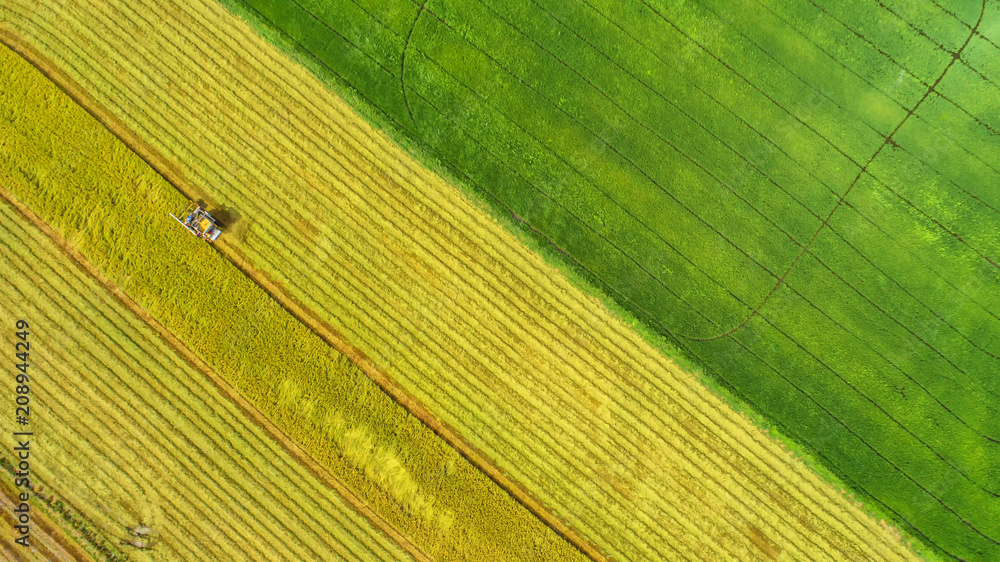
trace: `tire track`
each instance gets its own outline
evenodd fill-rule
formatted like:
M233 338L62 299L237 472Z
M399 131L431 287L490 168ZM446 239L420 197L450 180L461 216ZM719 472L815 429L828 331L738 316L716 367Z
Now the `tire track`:
M982 10L973 30L962 46L935 81L926 91L924 95L912 109L908 110L906 117L900 122L864 165L811 238L802 249L761 303L755 307L749 316L735 327L714 336L704 337L680 336L692 341L710 341L728 337L743 327L759 313L761 308L766 304L784 282L788 275L808 250L811 245L826 226L834 214L839 208L870 165L886 146L894 144L893 137L934 90L941 81L969 43L981 22L985 12L986 0L982 0ZM1000 268L999 264L983 255L994 267ZM935 221L944 231L943 225Z
M410 117L412 123L416 126L416 122L413 115L407 95L404 74L405 76L406 57L410 44L412 36L420 17L424 12L427 4L429 0L423 0L406 36L400 59L400 71L399 75L401 91L407 111Z

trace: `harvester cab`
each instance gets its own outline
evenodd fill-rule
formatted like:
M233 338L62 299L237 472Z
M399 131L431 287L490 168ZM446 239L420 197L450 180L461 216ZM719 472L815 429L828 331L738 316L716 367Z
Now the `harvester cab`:
M214 218L198 204L190 202L179 218L171 213L171 216L185 227L190 233L211 243L215 241L221 233L221 231Z

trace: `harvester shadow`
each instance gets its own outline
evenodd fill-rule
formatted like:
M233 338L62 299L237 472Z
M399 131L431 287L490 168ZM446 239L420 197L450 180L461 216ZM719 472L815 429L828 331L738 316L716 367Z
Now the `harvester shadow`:
M208 208L210 213L215 219L220 228L224 230L229 229L233 229L237 224L241 222L242 217L236 209L228 206L221 206L223 207Z

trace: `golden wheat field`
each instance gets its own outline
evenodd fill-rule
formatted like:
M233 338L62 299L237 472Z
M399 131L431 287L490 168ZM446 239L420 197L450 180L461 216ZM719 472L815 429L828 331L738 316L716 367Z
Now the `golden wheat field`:
M14 51L0 48L0 107L9 108L0 118L0 135L6 144L0 158L0 193L48 233L74 259L147 322L213 382L312 471L349 500L355 509L418 559L578 559L580 553L454 449L430 427L379 389L358 367L362 357L339 352L218 251L178 229L168 213L184 203L184 197L64 91ZM280 548L283 530L257 526L242 542L234 531L220 531L238 551L222 553L196 546L190 556L248 558L321 558L338 553L325 547L305 553ZM108 345L128 345L130 340L120 332L96 333L93 326L67 324L67 334L107 340ZM164 470L196 491L214 482L183 466L169 465ZM277 494L266 511L279 518L282 510L291 510L308 519L311 514L287 496ZM93 374L113 386L122 383L118 372L98 370ZM94 109L87 96L60 76L61 84ZM213 450L219 446L191 442L196 451ZM238 486L223 489L215 498L242 491ZM31 291L20 291L14 298L32 301ZM266 450L254 463L267 468ZM66 426L63 439L74 437L74 428ZM88 497L90 511L102 495ZM339 529L327 527L336 541ZM268 479L262 477L256 485L266 487ZM166 523L177 531L179 520ZM38 312L24 314L34 322ZM70 462L62 456L54 465Z
M432 173L360 117L315 78L214 2L42 1L3 0L0 18L179 169L195 188L218 205L238 210L240 221L227 241L253 268L338 331L407 392L604 554L620 559L913 559L892 529L874 519L703 385L695 375L683 371L623 320L580 289L451 184Z

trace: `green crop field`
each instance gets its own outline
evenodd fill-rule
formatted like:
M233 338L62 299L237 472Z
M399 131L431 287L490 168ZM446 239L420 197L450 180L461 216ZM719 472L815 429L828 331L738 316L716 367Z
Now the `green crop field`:
M1000 559L1000 464L1000 267L1000 121L994 105L1000 93L1000 3L980 1L895 0L883 2L665 1L439 0L233 0L231 7L313 61L311 66L360 102L373 119L413 143L599 287L801 444L874 507L942 555L971 561Z

